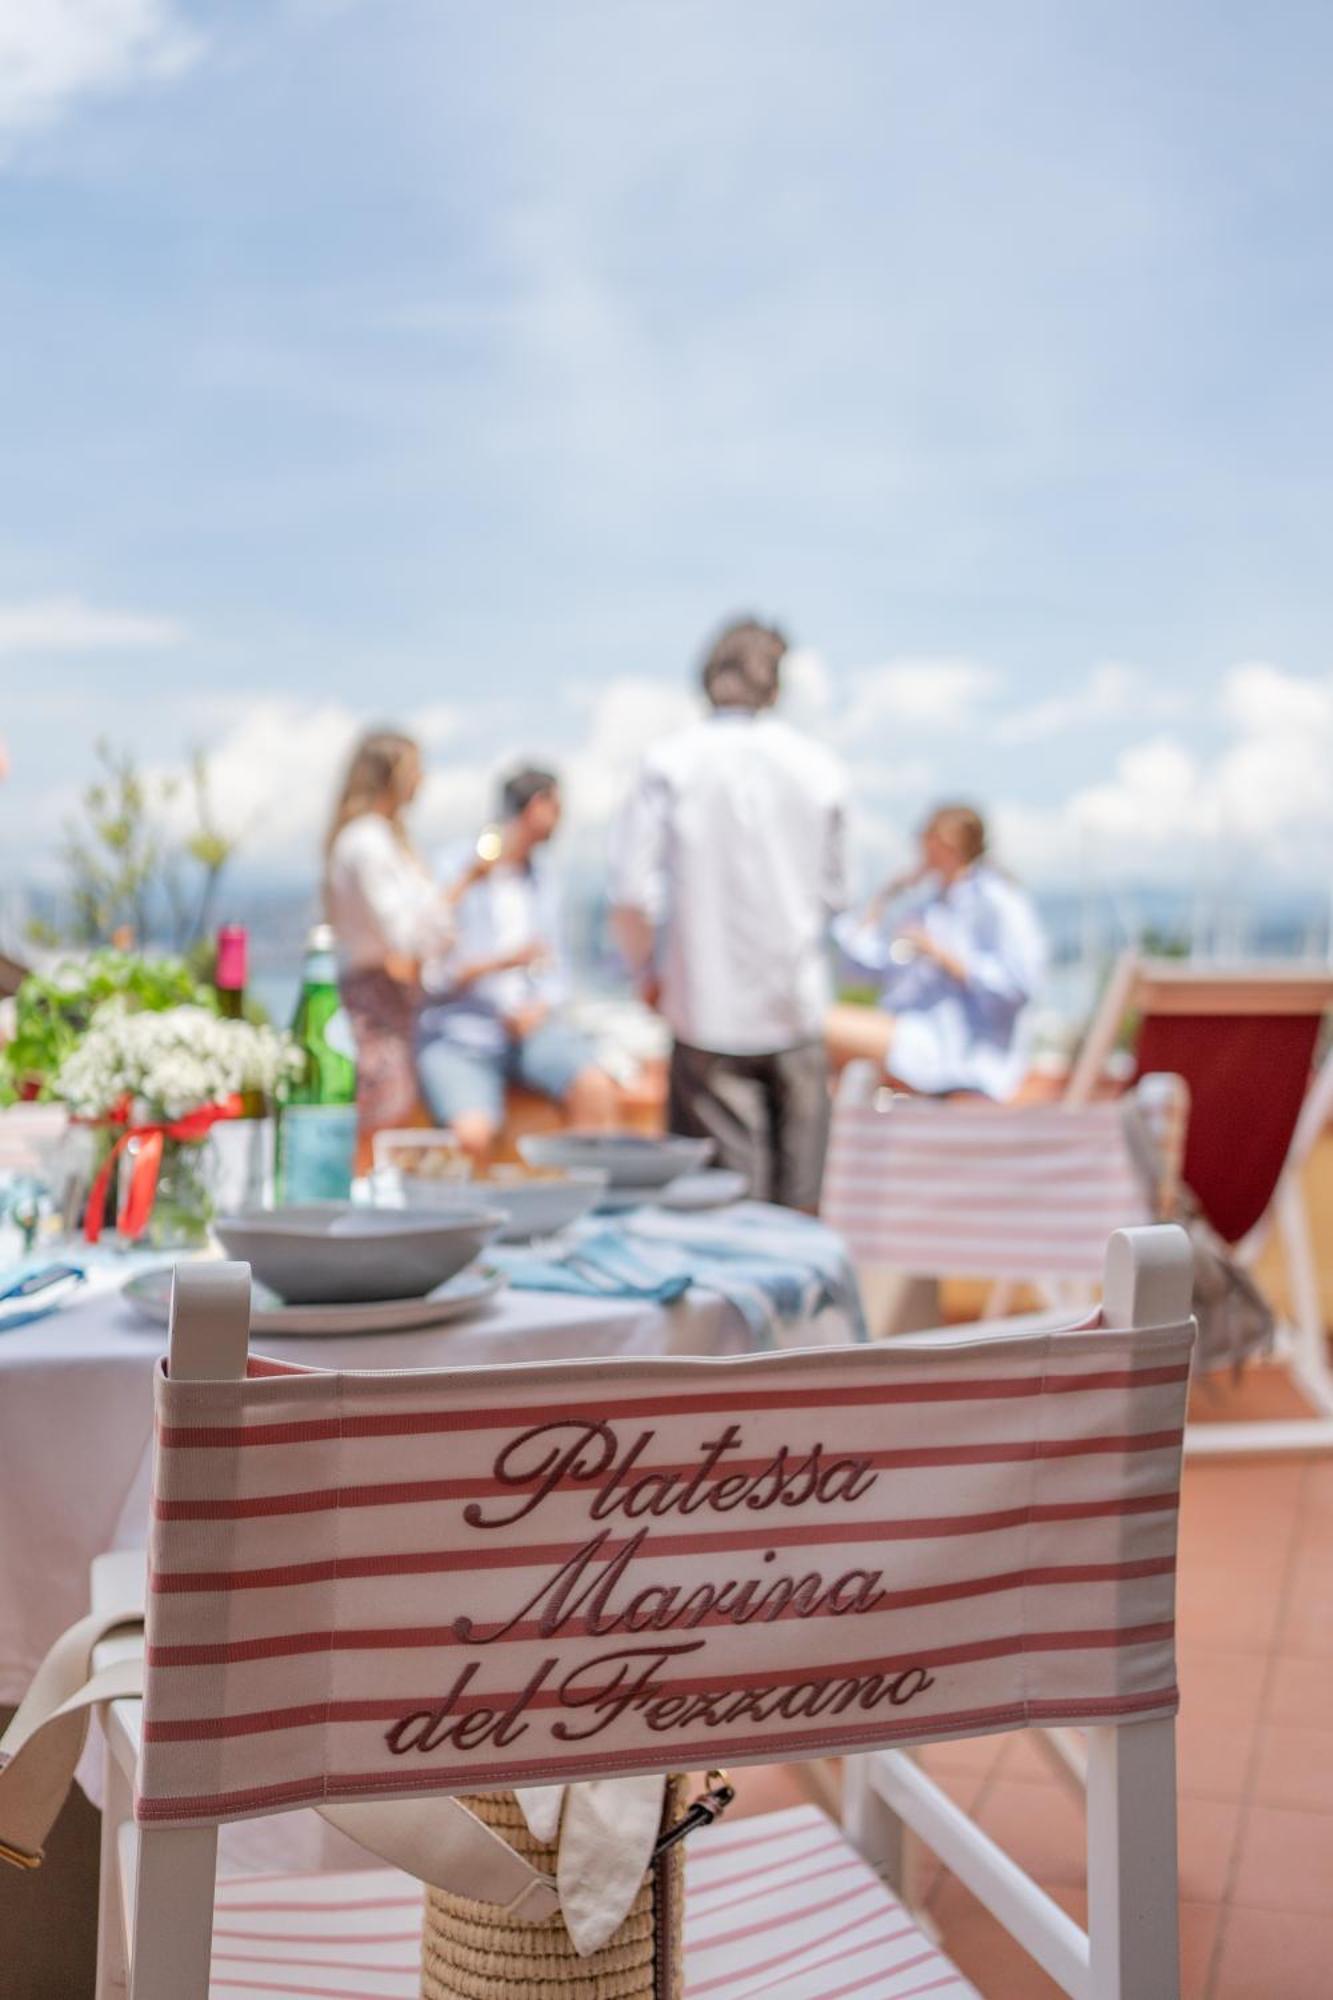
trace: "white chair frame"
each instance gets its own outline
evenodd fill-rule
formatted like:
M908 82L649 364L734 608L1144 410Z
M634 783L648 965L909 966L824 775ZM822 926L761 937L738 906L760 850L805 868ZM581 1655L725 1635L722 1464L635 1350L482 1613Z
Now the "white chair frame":
M925 1840L1073 2000L1179 2000L1174 1718L1168 1717L1089 1730L1087 1816L1089 1919L1086 1933L929 1779L910 1756L898 1751L873 1752L847 1759L843 1823L852 1841L895 1888L902 1882L906 1829ZM207 2000L218 1827L134 1827L132 1793L140 1740L140 1703L120 1700L104 1711L105 1772L96 2000ZM178 1276L170 1344L170 1371L181 1380L228 1380L245 1372L249 1329L248 1269L242 1265L194 1266ZM1191 1261L1184 1233L1169 1226L1118 1231L1108 1249L1104 1295L1105 1323L1134 1330L1178 1324L1188 1317ZM99 1666L143 1642L120 1637L99 1648ZM979 1329L1000 1339L1009 1328Z
M1267 1211L1236 1249L1239 1262L1251 1267L1275 1229L1282 1249L1292 1309L1290 1322L1279 1330L1279 1353L1294 1386L1313 1411L1312 1417L1191 1425L1186 1436L1187 1454L1202 1457L1333 1450L1333 1378L1308 1209L1301 1178L1310 1155L1333 1114L1333 1052L1329 1052L1312 1081ZM1163 1012L1230 1015L1325 1012L1333 1008L1333 972L1285 965L1214 966L1141 958L1132 949L1119 958L1068 1081L1063 1102L1075 1107L1088 1103L1102 1078L1125 1016L1136 1007Z

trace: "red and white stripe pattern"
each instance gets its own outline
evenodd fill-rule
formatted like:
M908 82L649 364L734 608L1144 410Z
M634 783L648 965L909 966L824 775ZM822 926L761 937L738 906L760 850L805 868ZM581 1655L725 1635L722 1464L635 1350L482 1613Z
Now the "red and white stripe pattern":
M424 1891L418 1881L393 1869L351 1873L220 1878L215 1889L210 2000L342 2000L419 2000Z
M685 1925L685 2000L883 2000L977 2000L976 1993L828 1819L810 1805L719 1826L696 1839L688 1850Z
M1147 1195L1128 1148L1120 1105L1015 1107L894 1097L882 1108L842 1092L835 1107L822 1204L823 1219L843 1236L857 1264L889 1266L911 1274L1024 1280L1037 1277L1094 1279L1100 1275L1107 1239L1114 1230L1151 1221Z
M140 1818L168 1824L238 1817L316 1801L569 1780L605 1773L787 1758L1044 1722L1131 1719L1174 1707L1173 1602L1180 1453L1192 1326L1129 1333L1094 1326L914 1350L875 1346L755 1356L364 1375L315 1373L256 1362L244 1382L159 1382Z
M685 2000L907 2000L976 2000L976 1989L967 1983L828 1820L811 1806L709 1828L687 1848ZM260 1878L218 1884L210 2000L251 2000L299 1995L305 2000L418 2000L422 1897L420 1886L401 1874L377 1871L347 1876Z

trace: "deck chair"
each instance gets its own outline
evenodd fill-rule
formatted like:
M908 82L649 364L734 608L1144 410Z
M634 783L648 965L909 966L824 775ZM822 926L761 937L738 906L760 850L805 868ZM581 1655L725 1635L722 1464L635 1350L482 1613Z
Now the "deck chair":
M1012 1106L911 1097L884 1090L872 1064L845 1070L835 1102L822 1208L823 1219L842 1235L863 1278L883 1269L929 1283L907 1311L938 1310L937 1278L949 1277L988 1280L987 1319L1011 1314L1018 1287L1035 1290L1048 1308L1091 1299L1101 1278L1107 1237L1116 1229L1146 1224L1168 1204L1179 1176L1188 1114L1187 1093L1180 1079L1166 1074L1146 1077L1128 1101L1094 1103L1071 1113L1058 1105ZM1075 1733L1055 1727L1039 1729L1035 1742L1063 1778L1086 1783L1086 1749ZM1132 1144L1126 1113L1138 1119L1149 1142L1153 1177ZM917 1324L897 1335L921 1347L948 1337ZM1049 1310L1012 1320L1013 1327L1049 1323Z
M1260 964L1225 967L1140 958L1131 951L1119 960L1070 1076L1064 1101L1071 1109L1089 1105L1126 1023L1134 1020L1137 1072L1170 1070L1186 1080L1191 1112L1182 1173L1207 1217L1243 1263L1250 1264L1275 1230L1284 1254L1293 1317L1283 1336L1282 1355L1293 1382L1314 1413L1308 1420L1199 1425L1191 1433L1191 1449L1220 1453L1333 1448L1333 1384L1309 1221L1300 1176L1333 1110L1333 1060L1315 1068L1321 1030L1333 1002L1333 969Z
M721 1359L638 1359L375 1374L323 1373L249 1359L246 1266L184 1267L177 1275L168 1365L160 1367L143 1700L109 1703L98 2000L238 2000L242 1992L333 1993L416 2000L421 1886L404 1873L214 1883L218 1825L311 1803L428 1799L509 1785L841 1755L847 1771L844 1832L808 1806L706 1830L688 1846L686 1991L713 2000L976 1999L894 1892L905 1826L915 1828L1069 1995L1085 2000L1172 2000L1178 1995L1173 1626L1181 1441L1192 1340L1187 1239L1173 1227L1121 1232L1109 1242L1102 1311L1056 1333L964 1335L925 1352L879 1344ZM1082 1931L931 1783L905 1747L1043 1722L1088 1729L1088 1932ZM551 1620L534 1644L531 1606L561 1563L589 1542L593 1506L615 1529L647 1524L623 1592L694 1620L663 1629L647 1666L600 1668L617 1643L574 1614ZM758 1617L728 1619L724 1584L774 1592Z
M1071 1113L1056 1105L1010 1106L909 1097L884 1091L869 1064L847 1066L835 1102L821 1208L822 1218L843 1237L859 1270L888 1269L918 1278L969 1277L992 1282L987 1316L1005 1313L1016 1284L1032 1285L1050 1304L1090 1297L1101 1274L1106 1239L1117 1228L1144 1224L1178 1172L1186 1109L1183 1088L1171 1077L1146 1078L1131 1107L1154 1143L1160 1180L1154 1190L1135 1158L1122 1103L1097 1103Z

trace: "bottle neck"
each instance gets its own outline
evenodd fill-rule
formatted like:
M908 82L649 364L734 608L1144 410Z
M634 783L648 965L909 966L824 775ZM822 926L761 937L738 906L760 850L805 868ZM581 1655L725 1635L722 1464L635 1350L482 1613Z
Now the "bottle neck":
M302 983L308 988L312 986L337 986L338 978L336 959L333 952L310 952L306 958Z
M243 992L247 983L248 963L248 937L244 927L227 925L218 932L216 962L214 978L216 987L221 991Z

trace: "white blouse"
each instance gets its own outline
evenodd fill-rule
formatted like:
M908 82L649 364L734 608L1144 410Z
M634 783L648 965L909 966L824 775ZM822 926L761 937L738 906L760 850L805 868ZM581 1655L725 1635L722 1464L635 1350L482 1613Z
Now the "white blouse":
M403 845L384 816L368 812L348 822L337 835L330 854L327 889L328 918L337 936L340 963L348 972L380 968L393 956L418 960L447 949L453 937L453 916L424 864Z
M1038 916L1027 894L995 868L981 861L947 886L933 878L892 905L878 922L849 916L834 924L835 940L851 966L880 979L880 1005L895 1018L887 1065L911 1089L930 1094L973 1090L1003 1101L1019 1088L1029 1068L1031 1005L1045 975L1046 948ZM918 925L963 966L967 978L961 984L926 955L897 957L894 936L905 925Z

